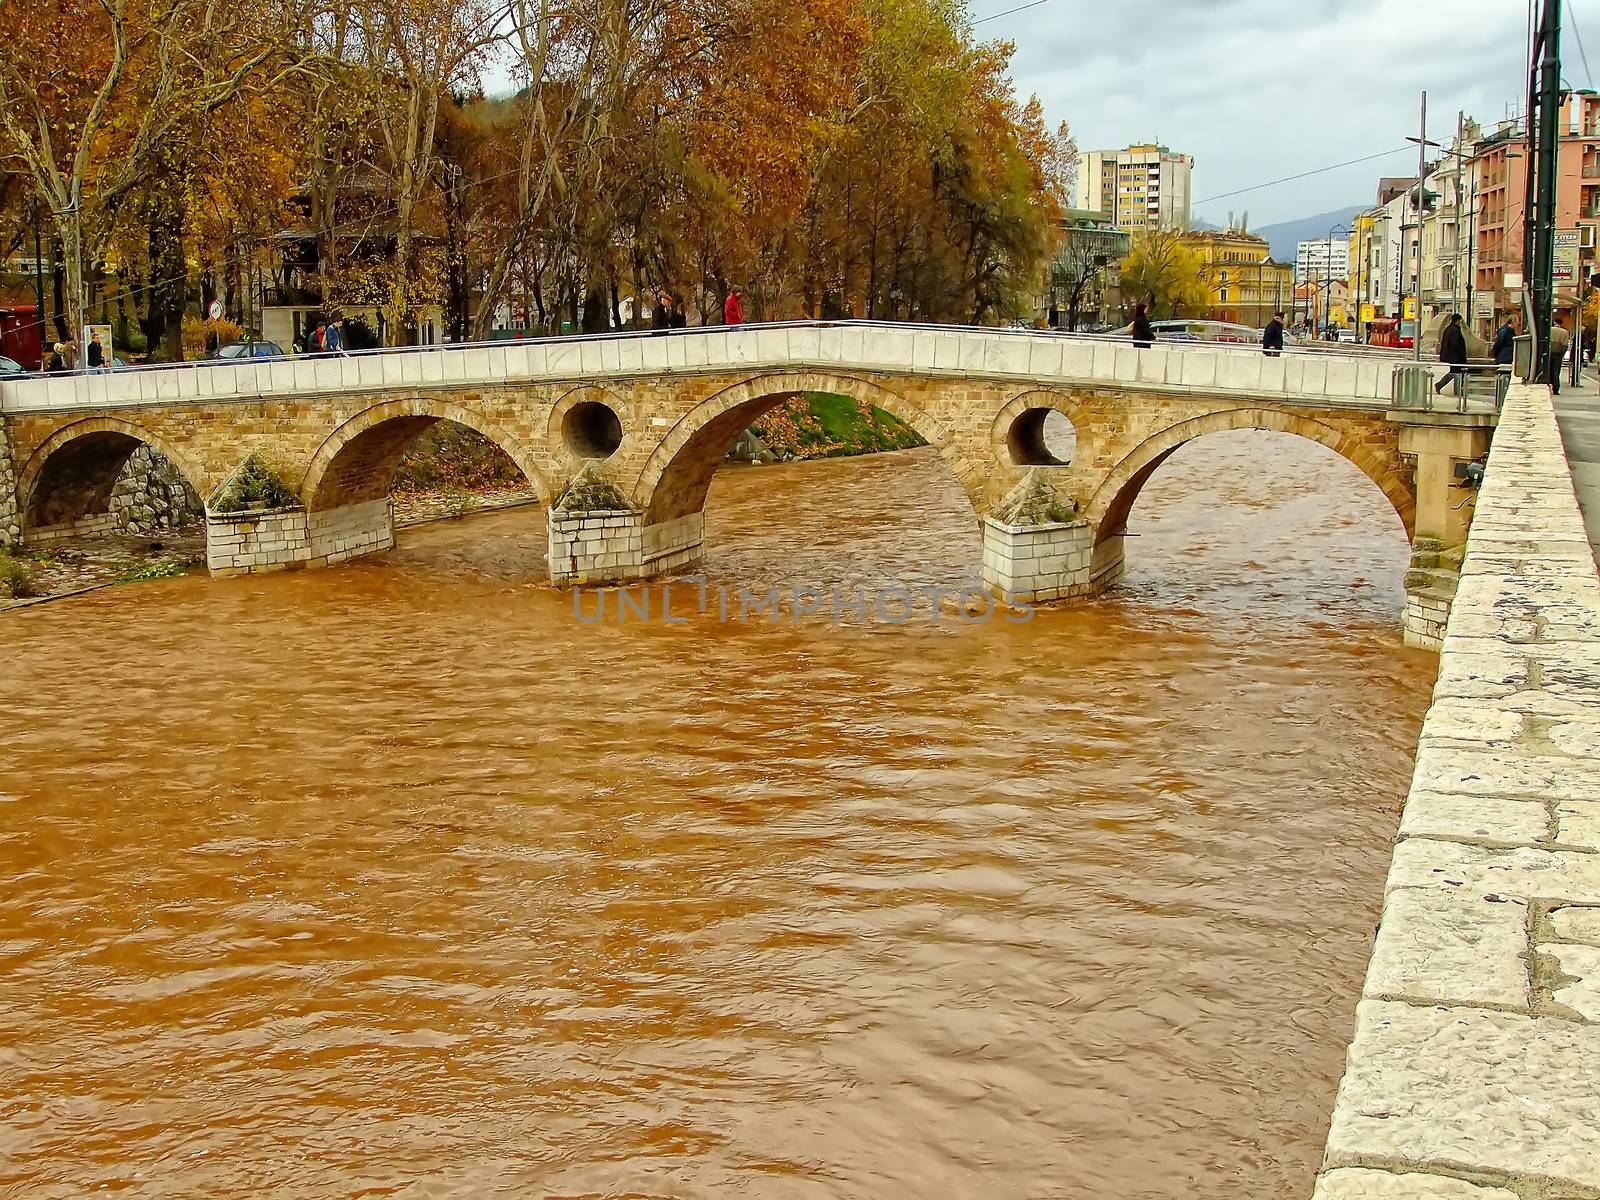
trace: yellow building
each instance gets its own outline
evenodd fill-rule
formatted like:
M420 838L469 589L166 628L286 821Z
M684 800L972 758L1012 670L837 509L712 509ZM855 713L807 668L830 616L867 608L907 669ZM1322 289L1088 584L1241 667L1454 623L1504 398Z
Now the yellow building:
M1238 231L1191 232L1183 239L1199 256L1209 293L1208 314L1210 319L1263 328L1277 310L1287 311L1294 298L1294 266L1273 260L1267 240L1256 235Z
M1366 324L1373 319L1374 293L1372 264L1376 255L1382 256L1383 247L1378 244L1385 235L1380 225L1384 218L1384 210L1380 208L1358 214L1352 218L1352 229L1349 240L1346 325L1361 334Z

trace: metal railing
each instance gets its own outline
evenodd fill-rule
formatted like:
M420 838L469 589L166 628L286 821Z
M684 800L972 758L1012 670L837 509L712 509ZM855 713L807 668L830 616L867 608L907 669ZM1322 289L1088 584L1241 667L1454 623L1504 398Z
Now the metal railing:
M1399 409L1422 411L1464 413L1498 413L1503 406L1512 378L1512 366L1489 363L1470 363L1454 369L1444 363L1396 363L1393 376L1393 406Z

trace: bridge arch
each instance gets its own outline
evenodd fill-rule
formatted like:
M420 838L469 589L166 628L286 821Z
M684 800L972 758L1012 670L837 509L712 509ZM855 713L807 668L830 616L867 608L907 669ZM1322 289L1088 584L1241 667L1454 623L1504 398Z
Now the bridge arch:
M1416 501L1413 484L1402 472L1397 455L1393 460L1344 430L1314 418L1277 409L1248 407L1224 410L1180 422L1143 441L1116 464L1094 492L1083 513L1095 530L1096 545L1124 534L1127 518L1144 485L1167 458L1183 445L1207 434L1235 430L1259 430L1292 434L1324 445L1359 468L1385 495L1404 526L1408 539L1414 535Z
M729 387L705 399L677 422L648 458L630 492L635 504L645 512L646 523L653 524L702 512L714 473L740 433L782 402L809 391L842 395L881 409L909 425L950 463L974 507L981 511L983 479L980 465L960 463L954 454L951 435L944 425L921 405L877 383L850 375L819 372L762 374Z
M548 505L553 497L547 478L527 446L496 423L463 406L438 398L413 398L376 404L343 421L321 444L310 459L299 492L309 511L322 511L386 497L398 465L415 439L439 421L451 421L473 430L505 452L523 474L541 501Z
M1039 466L1067 467L1075 462L1092 460L1095 447L1093 422L1083 414L1079 401L1070 394L1050 389L1038 389L1024 392L1010 399L995 416L990 429L990 442L996 460L1020 468ZM1051 411L1058 413L1070 423L1073 442L1071 452L1066 458L1058 458L1045 444L1045 420Z
M170 461L193 491L204 498L208 476L193 459L160 436L143 427L118 418L106 416L84 419L59 428L40 444L18 474L18 493L25 539L29 531L65 525L110 511L112 492L126 464L142 444Z
M564 392L552 407L546 430L546 442L552 449L562 447L574 468L589 460L604 460L629 451L637 435L633 409L624 396L607 388L594 385L583 385Z

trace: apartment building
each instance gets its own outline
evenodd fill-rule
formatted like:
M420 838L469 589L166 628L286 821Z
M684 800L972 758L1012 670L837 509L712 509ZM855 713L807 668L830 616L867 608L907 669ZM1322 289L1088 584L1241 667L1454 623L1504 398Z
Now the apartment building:
M1295 268L1295 283L1305 283L1314 279L1325 282L1330 279L1346 279L1349 271L1349 244L1344 239L1327 238L1298 242Z
M1129 146L1121 150L1090 151L1080 156L1073 207L1107 213L1118 228L1132 232L1153 228L1188 230L1190 217L1192 157L1172 152L1169 148L1154 143Z
M1478 142L1470 162L1472 191L1468 225L1473 250L1472 283L1477 294L1493 297L1474 308L1501 312L1521 305L1524 262L1524 212L1527 172L1527 131L1523 120L1506 121ZM1580 261L1586 270L1595 264L1595 229L1600 226L1600 93L1587 89L1564 94L1560 111L1556 190L1557 232L1575 233L1581 246ZM1557 308L1569 307L1577 302L1576 273L1570 263L1558 266L1556 285Z

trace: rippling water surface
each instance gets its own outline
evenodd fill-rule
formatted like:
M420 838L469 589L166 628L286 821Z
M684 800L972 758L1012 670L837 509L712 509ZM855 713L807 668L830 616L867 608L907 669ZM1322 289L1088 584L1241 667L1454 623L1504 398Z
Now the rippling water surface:
M1273 434L1226 434L1193 443L1158 472L1132 516L1128 580L1105 600L1013 623L789 624L584 625L541 579L544 514L524 509L412 531L395 554L337 569L225 581L189 578L110 590L1 617L6 749L0 796L0 1194L244 1197L451 1196L1268 1198L1310 1192L1434 662L1399 640L1405 536L1377 490L1329 451ZM712 582L961 586L980 557L971 509L936 454L917 452L722 473L710 499Z

